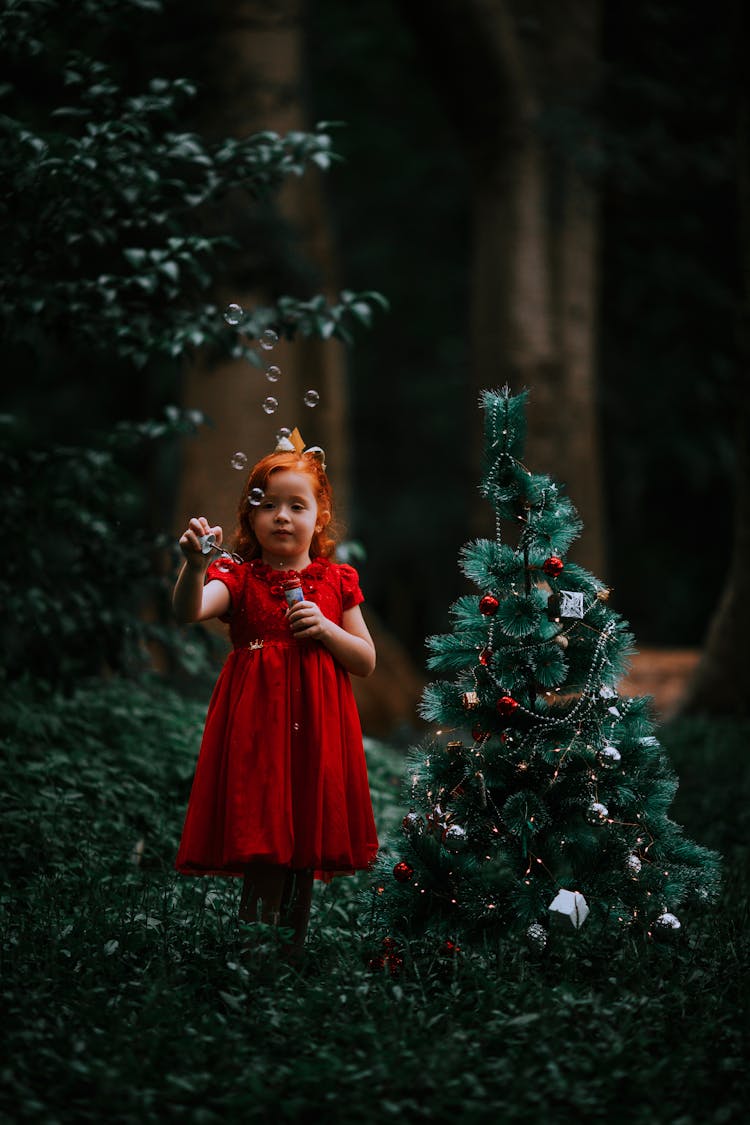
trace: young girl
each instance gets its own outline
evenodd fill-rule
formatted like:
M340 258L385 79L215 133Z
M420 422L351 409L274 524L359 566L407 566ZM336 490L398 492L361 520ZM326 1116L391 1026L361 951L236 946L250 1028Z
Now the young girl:
M239 916L247 922L287 923L294 928L294 949L300 951L306 934L314 876L324 880L370 866L378 851L360 725L348 673L367 677L375 667L375 648L359 607L363 599L355 569L333 562L332 497L320 450L303 453L278 449L253 467L240 500L233 557L223 556L208 564L199 540L209 533L221 545L222 529L194 516L179 542L185 559L173 593L174 613L182 624L217 617L229 624L233 648L220 674L211 699L176 864L181 873L239 875L245 877ZM298 578L304 598L288 608L285 582Z

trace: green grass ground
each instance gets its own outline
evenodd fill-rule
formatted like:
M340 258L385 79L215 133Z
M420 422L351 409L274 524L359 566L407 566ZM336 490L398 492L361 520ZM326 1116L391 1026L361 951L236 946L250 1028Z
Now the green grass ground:
M720 849L726 859L720 904L687 924L684 943L581 956L575 945L536 961L526 950L464 950L458 959L419 966L395 979L367 969L366 960L375 950L362 897L368 886L366 874L317 888L306 959L295 968L278 956L273 932L257 929L249 955L239 956L248 931L236 921L238 881L178 878L172 868L205 708L185 701L157 682L138 686L111 680L83 686L72 698L42 698L16 686L0 703L3 755L2 870L2 983L4 1048L0 1060L0 1113L8 1122L192 1122L299 1122L317 1117L331 1125L406 1119L412 1122L570 1122L583 1120L682 1125L744 1121L750 1086L746 1074L748 987L750 728L731 723L675 722L660 732L683 782L672 814L697 841ZM386 746L368 743L371 782L381 831L399 817L400 755Z

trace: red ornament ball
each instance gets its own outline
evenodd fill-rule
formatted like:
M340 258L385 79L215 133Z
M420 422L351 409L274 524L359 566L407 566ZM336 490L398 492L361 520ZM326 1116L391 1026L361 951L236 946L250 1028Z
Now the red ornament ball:
M503 695L496 701L496 710L499 715L505 717L511 717L519 706L518 702L508 695Z
M445 956L454 956L461 951L460 946L452 940L448 939L443 942L441 949L441 953Z
M390 937L385 937L382 941L382 948L386 953L391 954L395 952L396 948L396 942L394 938Z
M406 883L410 881L414 873L413 867L405 861L401 861L395 865L393 871L394 878L401 883Z
M489 737L489 733L484 731L479 725L475 725L471 732L474 742L479 743L483 743Z
M379 972L383 970L385 966L385 958L382 956L376 956L368 960L367 965L368 969L374 972Z
M564 564L562 559L555 555L552 555L547 558L543 565L543 570L549 577L558 577L562 572L564 568Z
M480 599L479 606L480 612L486 616L494 616L499 608L499 599L493 595L487 594Z
M480 664L484 667L489 667L492 662L493 654L492 650L488 648L485 648L480 652L479 659Z

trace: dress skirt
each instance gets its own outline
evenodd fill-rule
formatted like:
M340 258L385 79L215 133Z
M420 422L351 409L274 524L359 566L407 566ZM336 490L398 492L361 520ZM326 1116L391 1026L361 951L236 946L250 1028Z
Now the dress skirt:
M181 873L241 875L250 863L259 861L295 869L311 869L322 879L372 866L378 848L359 718L348 674L321 642L281 637L246 643L229 654L211 697L176 864Z

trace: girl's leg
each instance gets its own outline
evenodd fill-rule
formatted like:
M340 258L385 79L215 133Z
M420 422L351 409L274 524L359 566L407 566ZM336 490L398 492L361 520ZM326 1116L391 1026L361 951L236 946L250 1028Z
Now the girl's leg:
M278 866L255 862L248 866L245 873L239 915L241 920L247 922L255 922L259 920L264 923L278 925L280 917L282 895L285 885L286 869Z
M309 869L288 871L286 876L282 901L283 922L293 928L294 932L291 951L298 953L302 951L305 941L311 908L313 881L313 871Z

